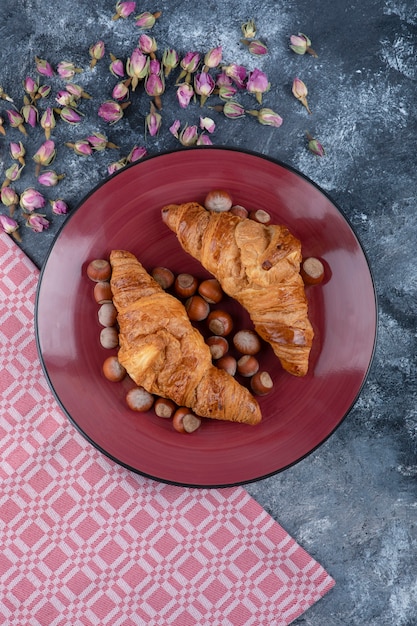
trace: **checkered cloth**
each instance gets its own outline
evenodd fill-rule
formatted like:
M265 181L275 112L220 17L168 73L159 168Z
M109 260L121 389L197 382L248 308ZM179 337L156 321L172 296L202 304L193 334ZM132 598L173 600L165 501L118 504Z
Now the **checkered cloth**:
M0 403L0 623L9 626L268 626L287 625L330 590L335 583L321 565L309 556L242 488L212 489L182 488L159 483L132 473L109 460L83 439L60 411L47 385L38 360L33 329L33 310L38 271L6 234L0 237L0 334L1 340Z

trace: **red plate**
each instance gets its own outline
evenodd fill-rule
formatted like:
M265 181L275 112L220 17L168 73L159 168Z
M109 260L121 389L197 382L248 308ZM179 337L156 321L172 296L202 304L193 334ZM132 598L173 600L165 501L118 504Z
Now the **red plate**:
M184 485L208 487L234 485L256 480L278 472L299 461L327 439L344 418L356 400L367 375L373 355L376 337L377 308L373 282L364 252L352 228L328 196L313 183L284 164L256 154L223 148L208 147L182 150L149 158L122 170L95 188L68 218L57 236L41 273L36 306L36 333L41 362L52 390L69 419L94 446L125 467L158 480ZM157 265L166 265L176 272L190 272L201 278L208 277L202 267L182 250L174 234L161 221L160 211L165 204L204 200L206 193L213 188L226 189L232 196L235 204L268 210L276 223L284 223L302 243L303 255L319 257L326 266L326 277L321 285L307 287L310 316L315 332L308 375L300 379L285 373L268 345L259 356L263 368L269 371L275 381L274 392L260 399L263 422L255 427L204 419L202 427L192 435L182 435L173 430L171 422L155 416L152 410L144 414L132 412L125 405L126 383L110 383L103 377L101 367L109 352L100 347L96 304L93 298L93 284L86 276L86 265L94 258L106 258L112 249L125 249L134 253L148 270ZM237 303L227 303L240 327L248 324L247 318Z

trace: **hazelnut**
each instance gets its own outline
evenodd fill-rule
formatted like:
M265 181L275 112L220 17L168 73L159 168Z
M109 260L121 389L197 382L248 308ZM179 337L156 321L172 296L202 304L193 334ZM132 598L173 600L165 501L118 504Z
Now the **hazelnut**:
M185 304L185 308L187 312L189 319L193 321L201 321L207 318L210 311L210 307L208 303L200 295L194 295L186 300Z
M116 348L119 344L119 338L117 329L113 326L109 327L105 327L101 330L100 335L100 343L103 348L107 349L111 349Z
M157 416L163 418L171 418L175 412L176 408L176 404L171 400L166 398L156 398L154 405L154 411Z
M130 389L126 395L126 401L129 408L135 411L141 412L145 412L149 410L152 406L154 402L154 396L147 391L142 387L135 387Z
M259 363L257 359L252 355L243 355L237 362L237 370L239 374L245 377L250 377L254 375L259 369Z
M222 300L224 294L220 284L216 278L210 278L202 281L198 288L198 292L209 304L213 304L218 303Z
M112 293L110 283L107 281L98 281L94 286L94 290L93 292L95 300L99 304L107 303L108 302L112 302Z
M236 349L242 354L255 355L260 351L261 347L261 341L259 337L255 331L251 330L246 330L242 329L235 334L233 338L233 343Z
M233 321L231 316L228 312L221 310L216 310L210 312L207 319L209 328L212 333L216 335L225 336L231 332L233 328Z
M302 277L305 284L318 284L323 280L324 276L324 266L322 262L318 259L314 257L310 257L305 259L302 263L300 273Z
M111 266L109 260L100 259L96 259L91 261L87 267L87 276L95 282L102 281L106 281L110 279L111 275Z
M206 196L204 203L205 209L216 212L223 212L228 211L232 208L233 203L232 199L229 193L223 190L211 190Z
M273 389L273 382L271 377L269 373L265 371L257 371L252 377L250 381L251 388L254 393L261 396L269 394Z
M251 211L249 214L249 218L257 222L267 225L271 223L271 218L270 214L266 211L262 209L257 209L259 210Z
M112 326L116 323L117 317L117 310L112 302L106 302L101 305L98 311L98 317L99 323L103 326L108 327Z
M117 356L114 355L107 358L104 362L102 367L104 375L108 380L114 382L118 382L122 380L126 375L126 371L124 367L119 363Z
M173 418L173 425L174 429L181 433L189 433L193 432L199 428L201 424L201 419L194 414L189 408L185 407L180 407L175 411Z
M221 336L214 335L207 338L206 342L210 349L212 359L216 360L221 358L228 352L229 348L229 344L226 338Z
M173 284L175 279L173 272L169 269L165 267L158 266L153 269L151 274L154 279L161 287L161 288L165 290L170 288Z
M174 284L174 288L177 295L182 298L187 298L193 295L196 291L198 286L198 282L195 277L188 273L181 273L177 275Z
M241 205L235 205L230 209L230 213L239 217L243 218L247 218L249 214L248 210L243 206Z
M227 354L222 357L216 361L216 366L220 369L224 369L230 376L235 376L237 369L237 363L236 359L232 356Z

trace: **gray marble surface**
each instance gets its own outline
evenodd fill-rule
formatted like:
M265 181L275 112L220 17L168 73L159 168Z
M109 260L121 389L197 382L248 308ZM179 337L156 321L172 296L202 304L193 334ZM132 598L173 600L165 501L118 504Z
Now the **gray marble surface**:
M351 221L367 253L373 273L379 305L378 344L369 377L352 411L331 438L310 456L283 473L246 486L250 493L337 581L334 589L294 623L313 626L414 626L417 622L417 500L416 283L417 213L415 156L417 123L416 102L417 10L415 0L323 0L319 3L303 0L268 0L259 4L249 0L199 3L163 0L138 7L133 16L145 10L163 12L150 34L155 37L160 52L170 46L182 54L190 50L205 51L222 44L224 61L266 71L272 86L263 101L285 119L280 129L261 126L254 119L228 120L205 106L204 114L213 117L217 124L212 143L254 150L275 157L300 170L331 195ZM29 128L27 137L9 126L5 110L11 106L6 100L0 100L0 115L5 118L6 137L0 136L0 176L12 164L8 142L22 141L27 149L26 166L14 187L19 193L31 185L42 191L47 198L63 197L73 210L88 191L106 177L108 164L128 154L133 145L145 145L150 155L180 146L167 129L176 118L195 125L202 111L195 104L183 111L176 103L172 78L167 83L159 137L144 136L144 117L149 111L149 97L142 92L136 94L123 119L109 127L96 115L100 102L110 98L116 79L108 72L109 52L125 60L136 45L140 32L132 19L111 21L115 3L108 0L94 3L84 0L58 4L49 0L2 0L0 23L0 85L20 109L23 102L22 80L28 75L36 79L34 55L49 60L54 67L66 59L84 70L73 79L93 97L81 103L82 122L74 127L59 121L53 133L58 152L52 169L67 176L54 188L39 188L31 157L44 139L42 128ZM40 268L65 217L52 215L48 206L49 230L37 234L22 226L22 248ZM120 149L99 152L88 158L76 156L64 143L80 139L95 131L104 132ZM260 38L268 45L268 55L254 58L240 42L242 23L254 17ZM319 57L296 55L287 48L290 35L300 31L308 34ZM308 85L311 116L291 94L293 76L299 76ZM103 39L107 52L94 69L89 69L89 46ZM327 155L317 158L306 149L305 130L321 140ZM52 85L51 97L38 103L39 111L54 105L53 96L66 83L57 76L40 81ZM253 96L245 94L245 105L254 104Z

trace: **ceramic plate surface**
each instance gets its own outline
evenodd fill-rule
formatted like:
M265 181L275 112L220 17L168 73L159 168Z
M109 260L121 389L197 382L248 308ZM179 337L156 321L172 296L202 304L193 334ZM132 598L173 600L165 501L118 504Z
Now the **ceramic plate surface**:
M36 331L38 348L43 368L55 396L69 419L90 442L106 455L131 470L162 481L191 486L211 487L241 484L259 479L283 470L300 460L324 442L341 422L356 401L368 373L376 340L377 310L374 287L368 263L360 242L342 213L321 189L297 172L281 163L256 154L229 149L209 147L182 150L152 157L121 170L94 189L68 218L55 240L41 273L36 302ZM263 417L262 423L254 427L205 419L202 428L190 435L177 434L169 420L158 418L152 410L143 414L129 410L124 401L129 382L111 383L102 375L102 363L110 352L100 347L97 307L93 297L93 283L86 277L86 267L93 258L107 258L112 249L124 249L133 252L148 270L158 265L169 266L175 273L189 272L202 279L209 276L203 268L183 251L174 235L161 221L161 209L165 204L192 201L203 202L207 191L217 188L228 190L235 203L250 209L266 209L272 214L274 223L284 223L302 243L303 257L314 256L323 260L326 271L324 283L306 288L310 317L315 333L308 375L301 379L285 373L268 345L259 356L262 366L274 379L274 392L259 399ZM225 306L231 311L238 327L248 326L249 320L238 304L228 301Z

